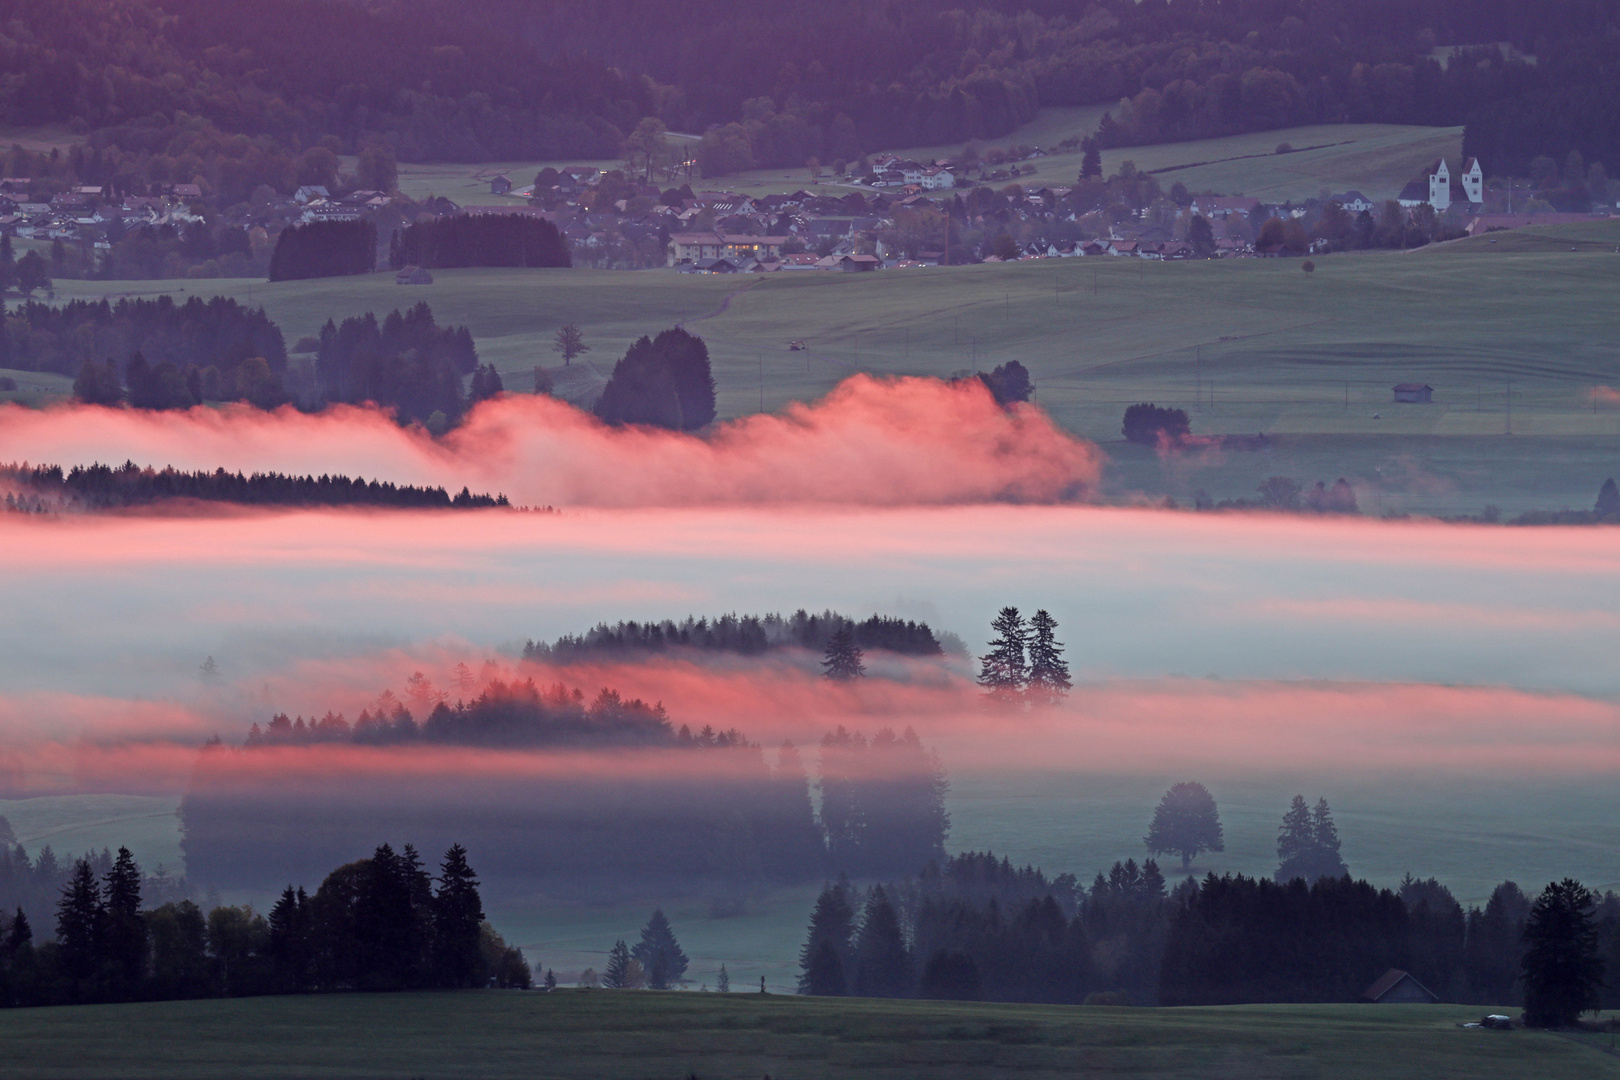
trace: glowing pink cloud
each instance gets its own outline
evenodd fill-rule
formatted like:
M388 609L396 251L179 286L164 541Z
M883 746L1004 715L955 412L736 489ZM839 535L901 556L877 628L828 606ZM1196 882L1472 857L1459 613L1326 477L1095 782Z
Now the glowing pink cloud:
M503 491L517 504L609 507L781 503L881 505L953 504L991 501L1052 502L1079 499L1097 487L1102 458L1093 446L1063 431L1036 406L998 407L981 383L857 375L846 380L821 401L723 423L703 437L644 428L612 428L549 396L510 395L478 404L456 431L436 440L420 429L403 429L378 410L343 406L312 416L287 408L266 414L241 406L155 413L70 405L39 411L0 405L0 460L73 464L136 462L185 469L335 473L406 483Z

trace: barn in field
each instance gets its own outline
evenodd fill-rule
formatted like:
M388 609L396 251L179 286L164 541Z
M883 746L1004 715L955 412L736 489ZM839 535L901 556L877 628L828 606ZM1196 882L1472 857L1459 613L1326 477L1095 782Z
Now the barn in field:
M1362 996L1366 1001L1383 1004L1430 1004L1438 1002L1438 997L1426 988L1407 972L1392 968L1365 990Z
M1432 403L1433 387L1426 384L1408 383L1400 383L1393 387L1393 400L1398 403Z

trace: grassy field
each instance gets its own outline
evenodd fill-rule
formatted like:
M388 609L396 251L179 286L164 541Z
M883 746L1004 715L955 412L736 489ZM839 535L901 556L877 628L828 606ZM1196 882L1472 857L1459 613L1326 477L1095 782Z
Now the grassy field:
M1419 251L1347 254L1321 258L1309 277L1293 259L1168 263L1103 258L887 272L868 277L815 273L738 277L595 271L441 270L431 288L400 288L389 274L269 285L259 281L59 283L58 296L223 294L266 308L292 342L332 319L427 300L441 321L470 325L483 359L494 363L514 389L527 389L535 363L555 364L550 338L565 321L580 323L593 350L583 360L604 377L633 338L681 320L709 342L723 419L819 397L850 373L951 375L1019 359L1036 377L1038 402L1066 428L1103 443L1113 459L1108 481L1114 494L1249 496L1262 478L1279 473L1308 481L1344 476L1361 486L1364 510L1450 513L1588 506L1603 478L1620 470L1620 409L1610 388L1620 384L1609 303L1620 280L1620 221L1471 239ZM1195 434L1264 432L1276 438L1269 452L1161 456L1119 440L1122 409L1141 399L1189 409ZM1394 405L1389 387L1406 380L1435 386L1433 406ZM806 340L807 352L786 350L794 338Z
M1620 1061L1600 1047L1544 1032L1463 1030L1458 1022L1477 1018L1479 1010L1444 1006L1264 1006L1164 1010L789 998L776 995L565 991L550 994L487 991L359 996L321 996L0 1011L0 1036L7 1048L6 1077L20 1080L115 1078L455 1077L500 1078L759 1078L810 1080L823 1077L904 1078L1087 1077L1180 1078L1433 1078L1594 1078L1620 1075Z

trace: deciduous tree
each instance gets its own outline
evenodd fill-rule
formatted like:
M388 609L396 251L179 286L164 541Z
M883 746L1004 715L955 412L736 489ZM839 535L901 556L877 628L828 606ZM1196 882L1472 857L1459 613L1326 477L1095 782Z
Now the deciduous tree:
M1171 787L1156 807L1145 842L1149 852L1155 854L1176 854L1182 857L1184 871L1189 868L1193 858L1205 851L1224 852L1224 840L1216 802L1208 790L1198 782L1183 782Z

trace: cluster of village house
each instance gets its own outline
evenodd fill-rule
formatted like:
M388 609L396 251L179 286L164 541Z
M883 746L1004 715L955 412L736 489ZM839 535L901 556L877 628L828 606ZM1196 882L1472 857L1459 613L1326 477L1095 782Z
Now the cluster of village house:
M165 225L181 226L209 220L267 235L289 224L321 220L358 221L393 203L385 192L358 190L334 196L323 186L302 186L292 195L252 209L238 208L235 213L215 214L207 209L205 192L196 184L160 184L147 195L111 194L101 186L78 186L52 196L49 201L35 202L29 198L35 182L27 178L4 178L0 180L0 231L23 239L89 241L100 247L129 229Z
M260 244L289 223L371 219L390 209L403 219L460 212L541 216L556 223L582 263L631 266L664 265L686 273L728 273L825 270L848 272L937 265L948 260L943 237L920 246L913 235L907 252L895 247L895 218L906 210L931 210L971 185L945 162L924 163L887 156L872 161L872 173L842 195L807 191L755 197L724 190L699 191L687 198L667 199L654 184L630 182L610 206L594 196L604 175L593 167L559 169L549 190L517 189L505 174L489 179L493 205L459 206L445 197L405 204L381 191L330 192L323 186L306 186L272 204L208 214L208 220L247 230ZM1334 202L1350 213L1379 212L1380 204L1353 190L1300 204L1268 205L1255 198L1201 195L1166 215L1145 213L1123 222L1074 208L1070 188L1030 185L975 225L986 238L1005 233L1025 237L1009 252L977 251L968 257L984 260L1105 256L1185 260L1197 254L1184 238L1193 215L1210 222L1217 258L1271 255L1255 249L1256 223L1270 217L1309 219ZM194 184L167 185L147 195L110 198L98 187L76 188L39 203L28 201L28 179L0 179L0 230L24 238L93 241L100 247L132 227L204 221L203 192ZM1549 222L1549 216L1484 214L1484 181L1479 162L1468 158L1454 174L1444 159L1435 162L1406 185L1396 200L1409 210L1423 205L1465 220L1468 231L1477 232ZM981 173L983 179L1009 179L1017 173Z

